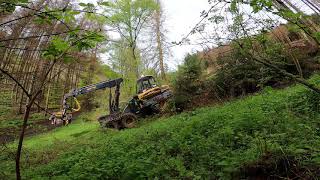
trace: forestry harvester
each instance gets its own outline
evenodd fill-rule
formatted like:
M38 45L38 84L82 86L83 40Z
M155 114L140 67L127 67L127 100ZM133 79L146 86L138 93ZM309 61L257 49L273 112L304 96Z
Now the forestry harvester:
M137 80L137 93L126 105L123 110L119 108L120 90L121 84L124 80L121 78L108 81L104 81L99 83L90 85L80 88L71 90L70 92L64 95L63 100L62 111L52 114L49 120L51 120L53 124L59 123L68 124L72 121L72 114L81 110L80 104L76 98L77 96L87 94L94 91L99 90L110 88L109 99L109 115L101 116L98 120L102 127L107 127L119 129L129 128L134 127L138 117L143 117L147 115L152 115L160 112L163 105L172 95L171 91L167 85L162 86L158 86L153 76L145 76ZM77 107L76 109L70 107L68 103L68 99L72 98L75 100ZM112 89L114 88L114 94L112 90Z

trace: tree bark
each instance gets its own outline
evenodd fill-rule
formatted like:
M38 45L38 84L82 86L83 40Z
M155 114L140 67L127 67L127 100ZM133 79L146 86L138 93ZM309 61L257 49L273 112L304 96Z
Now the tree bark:
M132 45L131 50L132 50L132 54L134 62L135 68L134 66L135 69L136 79L139 79L139 63L135 53L136 49L136 45Z
M308 0L302 0L306 5L318 15L319 15L320 11L320 8L314 4L312 4L314 3Z
M40 94L41 90L39 90L32 98L28 98L28 102L26 106L24 115L22 129L19 138L18 146L16 156L16 178L17 180L21 180L20 163L22 148L24 137L25 131L27 127L28 117L29 119L31 109L34 102L39 94Z
M253 56L252 55L253 60L262 64L276 71L284 76L289 78L295 81L300 84L301 84L319 94L320 94L320 88L304 79L296 76L290 73L285 71L286 70L281 69L278 67L264 60L262 60Z
M161 7L160 0L157 0L158 6L159 4L159 8L156 12L156 17L155 15L156 21L156 27L157 43L157 47L159 55L159 61L161 76L162 80L166 80L165 69L164 64L163 47L162 41L161 26Z
M42 81L41 82L38 88L39 88L37 92L33 95L35 96L30 95L26 90L25 87L21 87L24 91L27 97L27 104L26 106L24 115L22 129L19 138L18 146L16 156L16 178L17 180L21 180L20 162L22 149L23 142L24 138L24 134L27 127L28 120L32 106L34 103L39 94L42 92L42 89L46 82L47 78L49 74L52 70L56 62L56 60L54 60L52 64L50 66L47 72L40 81ZM16 79L12 79L15 81L16 81Z
M309 19L304 18L300 18L297 22L287 17L285 17L281 14L275 13L276 14L287 20L289 22L296 25L316 43L318 44L316 45L320 45L320 41L316 38L314 37L314 33L317 32L318 32L318 27L314 25L314 23ZM280 11L278 12L288 11L292 11L290 8L290 7L298 12L301 12L299 8L298 8L289 1L287 0L274 0L273 3L274 7ZM287 4L283 3L286 2Z

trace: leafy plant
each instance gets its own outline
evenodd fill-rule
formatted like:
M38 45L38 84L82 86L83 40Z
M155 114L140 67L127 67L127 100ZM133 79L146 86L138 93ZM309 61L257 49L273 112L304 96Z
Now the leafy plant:
M255 37L255 39L246 40L246 39L240 41L240 45L236 43L232 44L233 51L230 56L220 56L217 61L219 68L216 73L215 77L211 78L208 87L212 93L217 93L221 97L234 97L256 92L267 86L275 86L280 83L289 81L286 78L269 68L253 60L250 51L255 51L260 53L258 54L279 67L295 73L297 73L292 63L284 53L283 46L268 39L263 34ZM252 41L259 43L260 48L252 49ZM247 53L243 51L249 51Z
M201 92L201 81L200 83L201 69L200 60L198 59L198 55L196 54L190 55L190 54L185 57L184 64L180 66L179 66L175 79L173 83L174 89L174 96L177 109L178 108L183 108L188 107L193 97Z

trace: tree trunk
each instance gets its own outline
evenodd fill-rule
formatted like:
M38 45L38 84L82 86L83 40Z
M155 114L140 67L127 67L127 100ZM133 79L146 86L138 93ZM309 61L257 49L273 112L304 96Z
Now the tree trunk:
M306 0L302 0L304 4L305 4L313 11L318 15L319 15L320 11L320 9L312 3L310 1Z
M286 70L281 69L274 65L267 62L268 61L262 60L260 59L252 56L253 60L262 64L276 71L284 76L289 78L295 81L300 84L301 84L319 94L320 94L320 88L315 85L310 83L306 80L302 78L296 76L292 74L285 71Z
M49 100L50 96L51 84L49 84L48 87L46 99L45 106L45 118L47 116L47 112L49 107Z
M309 19L303 18L303 17L301 18L297 21L291 19L280 14L280 15L283 18L292 23L296 25L314 41L318 45L320 45L320 41L315 37L314 38L314 33L318 32L318 27L314 25L314 23ZM288 0L274 0L273 3L275 8L279 10L280 12L283 11L292 11L292 9L298 12L303 12ZM290 7L292 8L291 10L290 8ZM279 15L279 14L275 13L278 15ZM284 3L285 2L287 3Z
M162 41L161 26L161 7L160 0L157 0L158 6L159 4L159 8L156 12L156 27L157 43L157 47L159 55L159 60L161 76L162 80L166 80L165 69L164 64L163 47Z
M135 49L136 45L134 45L131 47L132 53L132 54L134 62L135 68L134 66L135 69L136 79L139 79L139 63L135 53L136 47Z
M311 0L311 2L312 4L320 9L320 0Z
M36 98L39 94L41 91L39 90L35 95L35 96L30 99L31 98L28 98L28 102L26 106L24 115L22 128L19 139L18 146L16 154L16 178L17 180L21 180L20 163L22 149L24 137L25 131L27 127L27 123L30 115L31 108Z

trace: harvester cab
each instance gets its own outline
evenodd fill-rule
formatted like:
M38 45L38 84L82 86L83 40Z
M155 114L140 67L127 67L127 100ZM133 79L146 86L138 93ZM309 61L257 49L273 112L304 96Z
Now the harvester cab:
M142 100L147 100L164 92L165 91L169 90L169 86L165 85L160 87L161 86L158 86L153 76L145 76L137 80L137 94L139 99Z
M139 94L145 92L147 90L157 87L156 81L155 80L153 76L145 76L137 80L137 94Z
M155 114L160 112L164 104L172 95L172 93L167 85L161 86L157 85L157 84L153 76L145 76L137 80L137 93L138 94L134 95L133 99L129 101L128 105L125 109L124 112L130 112L139 116L142 116Z

